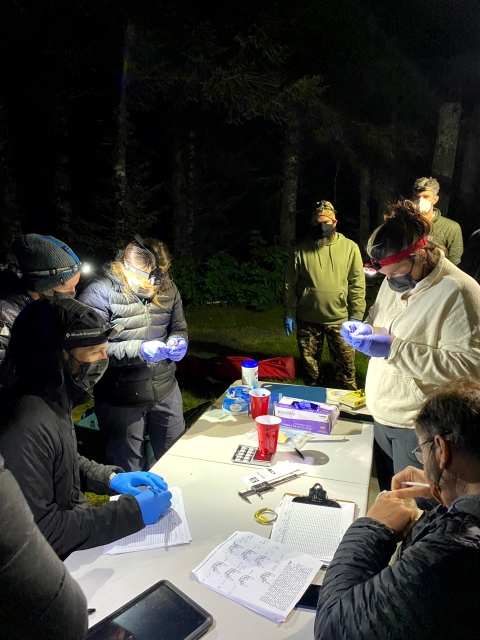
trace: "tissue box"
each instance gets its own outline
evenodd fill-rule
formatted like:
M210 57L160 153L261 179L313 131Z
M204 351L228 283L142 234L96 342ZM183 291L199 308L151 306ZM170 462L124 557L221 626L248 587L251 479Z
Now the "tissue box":
M286 397L282 397L275 409L275 416L282 418L282 427L290 428L324 434L329 434L339 418L340 413L337 406L315 402L311 402L295 398Z

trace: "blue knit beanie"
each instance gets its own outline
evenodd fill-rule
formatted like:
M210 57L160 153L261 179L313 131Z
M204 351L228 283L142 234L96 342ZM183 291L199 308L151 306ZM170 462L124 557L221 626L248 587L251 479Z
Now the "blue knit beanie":
M81 269L81 262L74 252L64 243L53 237L34 234L26 234L15 239L11 250L22 273L27 287L31 290L40 293L47 291L64 284L74 277Z

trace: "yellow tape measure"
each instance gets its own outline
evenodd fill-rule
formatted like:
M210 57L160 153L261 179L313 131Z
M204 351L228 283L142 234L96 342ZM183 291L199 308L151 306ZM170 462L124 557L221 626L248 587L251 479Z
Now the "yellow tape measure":
M254 514L255 520L261 524L266 525L271 524L276 521L278 516L275 511L268 508L263 508L259 510Z

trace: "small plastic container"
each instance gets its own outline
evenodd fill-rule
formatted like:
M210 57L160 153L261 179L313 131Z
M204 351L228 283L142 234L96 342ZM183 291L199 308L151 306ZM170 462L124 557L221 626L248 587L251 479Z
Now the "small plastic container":
M242 363L242 384L251 386L254 390L258 387L258 361L252 360L244 360Z

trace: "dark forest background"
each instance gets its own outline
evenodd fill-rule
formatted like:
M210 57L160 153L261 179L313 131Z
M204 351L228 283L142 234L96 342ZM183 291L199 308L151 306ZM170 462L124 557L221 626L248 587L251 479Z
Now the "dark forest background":
M272 0L233 2L125 0L43 0L39 2L4 0L0 12L0 215L2 248L7 249L15 233L40 232L59 237L96 266L113 256L137 231L166 241L178 266L184 265L183 288L196 287L185 275L212 260L229 275L245 259L275 265L282 259L278 250L306 232L315 201L326 198L338 208L339 230L363 245L385 211L385 203L399 196L408 196L415 177L434 175L442 182L440 210L461 223L465 237L480 225L477 182L480 174L479 2L443 1Z

